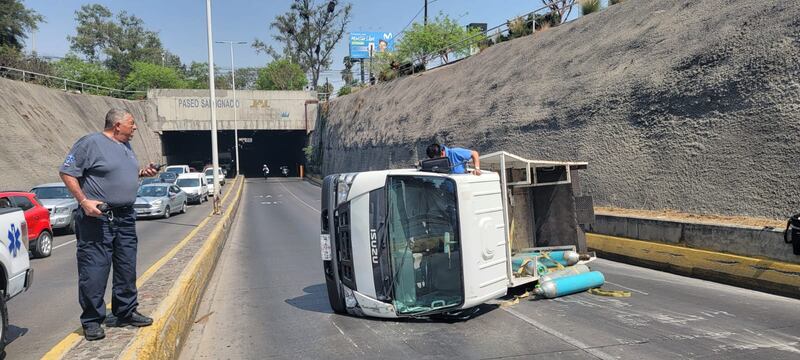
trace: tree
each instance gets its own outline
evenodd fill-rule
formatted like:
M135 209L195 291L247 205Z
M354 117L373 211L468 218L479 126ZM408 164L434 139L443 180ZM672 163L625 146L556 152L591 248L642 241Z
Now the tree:
M572 10L575 0L541 0L544 5L550 9L553 14L553 16L558 15L556 24L561 23L567 20Z
M208 63L204 62L201 63L193 61L183 72L188 88L197 89L205 89L209 88L208 75ZM215 65L215 89L231 89L231 83L229 74L221 74L219 67Z
M164 49L157 33L146 29L143 20L124 11L120 12L114 20L113 13L107 8L98 4L88 4L82 6L80 10L75 12L75 20L77 21L76 36L67 36L72 50L92 61L101 60L101 54L105 55L104 62L108 68L118 73L121 78L126 78L131 69L133 62L144 62L177 68L181 66L180 58Z
M352 69L354 64L350 56L345 56L343 60L344 68L340 72L342 80L345 82L345 86L352 85L355 81Z
M65 78L76 81L112 88L118 88L119 84L119 76L114 72L109 70L100 64L95 62L86 62L73 55L68 56L54 63L53 64L53 71L56 76Z
M132 69L126 79L126 90L147 90L151 88L188 88L187 83L178 72L176 69L168 67L139 61L136 61L131 64Z
M269 27L277 30L277 34L272 37L284 45L282 56L271 47L256 39L253 45L257 50L266 52L276 60L283 58L288 59L299 64L303 72L310 72L311 78L311 85L316 88L321 70L330 66L332 52L337 43L341 40L346 26L350 22L351 4L347 4L337 9L337 0L318 5L312 0L294 0L288 12L282 15L277 15Z
M259 90L301 90L307 85L308 81L305 74L300 65L293 63L286 59L276 60L270 63L264 68L260 70L256 82L256 88Z
M321 94L327 94L327 98L328 97L333 93L334 87L331 83L326 81L326 82L316 87L316 91Z
M432 56L439 56L443 62L447 62L450 54L467 55L471 46L485 39L481 31L477 29L467 30L449 17L440 13L434 20L426 25L416 23L412 24L411 29L405 32L403 38L397 43L396 48L400 58L406 58L426 64Z
M24 45L24 40L27 38L26 31L33 31L38 29L38 24L44 21L43 17L33 10L26 8L20 0L0 0L0 46L13 48L20 51Z

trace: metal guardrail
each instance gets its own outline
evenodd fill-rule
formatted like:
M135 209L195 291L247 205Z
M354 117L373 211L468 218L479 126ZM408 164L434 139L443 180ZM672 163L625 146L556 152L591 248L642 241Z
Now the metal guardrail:
M111 96L115 94L121 95L132 94L139 94L146 95L147 91L136 91L116 89L94 84L91 84L55 76L19 69L4 66L0 66L0 76L6 78L20 80L23 82L33 82L39 85L63 89L63 91L78 90L83 94L88 89L93 90L98 94L103 94Z

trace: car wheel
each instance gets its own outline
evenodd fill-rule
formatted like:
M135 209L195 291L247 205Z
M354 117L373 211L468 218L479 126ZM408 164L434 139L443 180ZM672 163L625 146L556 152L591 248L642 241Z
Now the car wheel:
M183 214L185 214L187 210L187 203L185 200L182 204L180 213Z
M166 219L168 219L170 216L170 212L171 210L169 206L166 206L164 212L163 218Z
M4 293L0 291L0 315L2 324L0 330L0 357L6 356L4 350L6 342L8 326L8 314L5 297Z
M36 241L36 244L32 252L33 252L34 256L38 258L48 257L51 255L53 238L51 234L47 231L42 231Z

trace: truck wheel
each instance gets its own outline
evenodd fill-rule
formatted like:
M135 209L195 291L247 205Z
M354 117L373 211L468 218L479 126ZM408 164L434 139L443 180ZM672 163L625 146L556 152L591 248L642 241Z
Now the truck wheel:
M327 289L329 300L330 305L333 311L338 314L347 314L343 290L340 284L337 284L334 279L328 279L326 276L326 281Z
M169 206L166 206L165 209L163 217L164 219L168 219L170 216L170 212L171 210Z
M32 252L35 257L40 258L47 257L51 256L53 236L47 231L43 230L40 234L36 241L36 244Z
M8 326L8 313L6 303L5 294L0 290L0 315L2 323L0 331L0 358L2 358L6 355L4 350L6 342Z

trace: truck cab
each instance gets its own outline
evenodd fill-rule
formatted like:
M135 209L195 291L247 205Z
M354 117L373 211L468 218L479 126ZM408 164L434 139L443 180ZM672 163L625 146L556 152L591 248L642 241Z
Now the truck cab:
M26 290L32 285L33 271L30 267L28 251L28 226L22 209L15 207L6 207L0 206L0 242L0 289L0 323L3 327L0 331L0 355L3 351L8 327L8 314L6 302Z
M386 318L420 317L443 313L456 313L505 295L508 288L536 281L538 273L518 275L511 259L519 253L529 253L538 248L579 248L579 243L572 192L566 192L552 209L562 210L572 206L572 213L555 211L566 216L549 221L545 213L541 217L541 223L554 226L537 231L531 211L516 210L520 205L532 210L536 204L518 199L514 191L525 182L521 175L530 173L529 164L506 162L507 157L492 154L480 160L486 170L480 175L439 173L412 169L373 171L329 175L322 181L321 250L329 300L334 312ZM529 188L566 185L571 186L571 179L558 176L548 178L534 166L533 178L526 184ZM542 195L542 201L553 202L558 196L552 193ZM563 171L553 164L545 164L552 171ZM572 226L557 227L559 221L569 222ZM564 237L563 229L574 232Z

